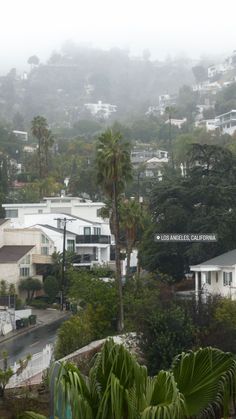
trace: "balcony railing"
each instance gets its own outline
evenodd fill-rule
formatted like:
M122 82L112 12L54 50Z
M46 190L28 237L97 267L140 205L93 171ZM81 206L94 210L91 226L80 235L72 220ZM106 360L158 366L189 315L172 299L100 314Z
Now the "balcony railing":
M84 255L74 255L72 261L73 264L87 264L97 260L95 256L95 255L86 254Z
M110 244L111 240L111 237L107 235L77 235L76 238L76 244Z

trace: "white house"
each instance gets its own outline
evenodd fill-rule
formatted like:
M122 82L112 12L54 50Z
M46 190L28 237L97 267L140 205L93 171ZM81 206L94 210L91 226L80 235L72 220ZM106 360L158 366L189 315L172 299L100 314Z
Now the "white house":
M41 230L50 240L53 244L54 251L61 253L63 249L63 235L64 219L67 219L66 232L66 239L65 246L66 250L74 251L78 256L76 263L76 265L89 267L96 264L107 264L110 260L110 248L114 241L111 235L110 228L108 220L105 220L100 217L94 217L94 219L90 220L66 213L56 213L52 212L48 213L43 213L21 214L20 218L11 218L10 223L12 230L22 228L32 230L33 228ZM94 216L97 215L97 206L94 211L91 210Z
M112 113L116 112L117 111L117 107L118 106L107 103L103 103L100 99L98 102L99 103L88 103L84 105L86 109L90 111L91 114L95 116L97 115L101 115L104 119L108 119Z
M223 297L227 297L231 298L235 300L236 298L236 249L235 249L221 255L206 261L198 265L190 266L190 270L195 273L195 291L197 296L201 292L204 296L211 295L219 295Z
M205 128L207 132L214 131L218 129L218 119L216 118L214 119L204 119L195 122L195 127L201 127Z
M25 226L25 216L36 214L64 213L76 216L94 221L101 221L99 214L101 209L106 205L101 202L94 202L77 197L65 196L60 196L56 197L46 197L39 203L3 204L6 214L6 218L9 218L20 226Z
M187 119L185 118L181 119L177 119L171 118L169 121L169 119L165 121L165 125L166 124L172 123L170 124L176 126L180 129L187 121Z
M231 111L220 115L216 117L216 124L219 128L222 133L225 134L233 135L236 130L236 110L231 110Z

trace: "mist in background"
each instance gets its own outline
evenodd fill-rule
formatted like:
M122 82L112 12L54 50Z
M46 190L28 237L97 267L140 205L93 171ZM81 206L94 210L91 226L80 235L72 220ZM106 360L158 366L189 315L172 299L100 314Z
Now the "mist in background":
M226 0L219 6L215 0L201 0L197 1L185 0L162 2L151 0L142 1L136 0L122 0L118 2L113 0L88 1L74 0L42 0L38 3L34 0L10 0L1 3L0 50L0 74L4 73L14 66L22 70L28 68L27 61L30 55L37 55L41 61L46 61L53 51L59 51L64 42L69 40L84 46L107 49L117 47L130 51L130 55L142 55L143 50L149 49L152 59L158 59L162 60L169 56L188 56L192 58L198 58L202 55L214 56L219 55L226 55L236 48L235 35L235 20L236 4L234 0Z

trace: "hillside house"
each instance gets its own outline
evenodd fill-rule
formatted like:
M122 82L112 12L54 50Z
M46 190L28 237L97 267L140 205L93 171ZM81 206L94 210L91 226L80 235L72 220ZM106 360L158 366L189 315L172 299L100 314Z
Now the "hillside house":
M221 255L206 261L198 265L190 266L190 270L195 273L195 292L198 296L201 292L204 296L215 295L236 299L236 249L235 249Z

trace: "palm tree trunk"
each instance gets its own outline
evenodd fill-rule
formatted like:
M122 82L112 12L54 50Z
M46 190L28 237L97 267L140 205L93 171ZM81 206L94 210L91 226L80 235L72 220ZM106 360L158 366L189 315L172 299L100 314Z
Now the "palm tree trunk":
M127 279L130 275L130 268L131 252L131 248L130 250L128 246L127 250L126 255L127 253L127 258L126 273L126 274Z
M122 279L121 271L120 252L120 228L119 224L118 207L117 193L116 186L116 182L113 182L113 200L112 200L114 219L114 225L115 247L115 251L116 273L116 278L118 291L119 303L119 309L118 322L117 329L118 327L118 332L122 332L124 328L124 315L123 302Z

